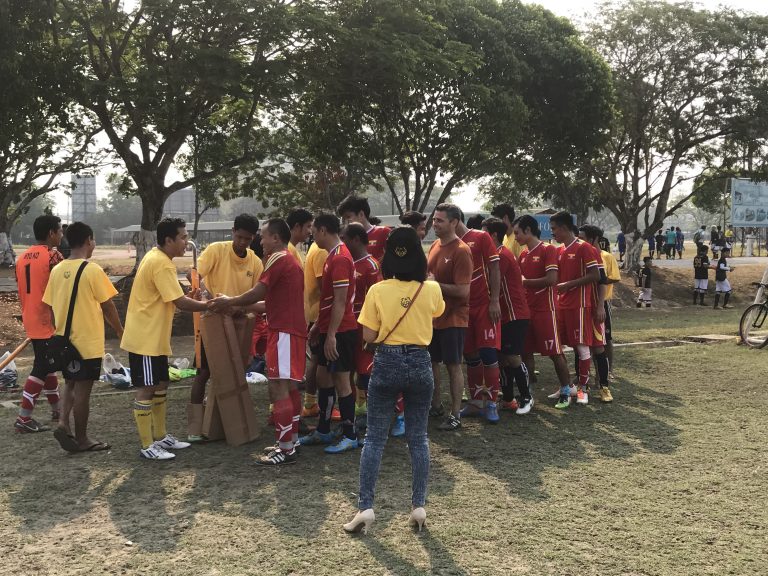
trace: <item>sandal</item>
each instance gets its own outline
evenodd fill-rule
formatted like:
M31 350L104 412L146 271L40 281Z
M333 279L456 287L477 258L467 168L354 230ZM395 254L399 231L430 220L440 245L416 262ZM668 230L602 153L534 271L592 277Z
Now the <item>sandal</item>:
M111 445L107 443L101 442L96 442L89 447L79 450L81 452L89 452L106 451L111 449Z
M53 433L54 438L58 441L62 449L68 452L73 453L81 451L76 441L74 437L68 434L63 428L57 427Z

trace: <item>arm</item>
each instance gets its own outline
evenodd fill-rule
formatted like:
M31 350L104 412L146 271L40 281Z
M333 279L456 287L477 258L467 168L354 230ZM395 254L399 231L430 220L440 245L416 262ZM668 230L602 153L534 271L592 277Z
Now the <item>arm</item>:
M363 338L365 342L370 343L375 342L378 336L378 332L371 329L366 326L362 326L363 330Z
M111 299L104 302L100 305L105 319L117 334L118 338L122 338L123 332L123 328L116 308L114 303Z
M606 284L598 284L597 287L597 303L596 307L594 311L594 315L598 322L605 322L605 309L604 305L606 292Z
M327 359L333 361L338 359L338 353L336 347L336 333L344 315L349 286L343 286L334 288L334 296L326 339L324 349L325 355Z
M444 296L455 298L468 298L470 293L470 284L450 284L438 283Z
M248 291L236 297L229 297L221 295L210 301L207 305L210 310L217 312L233 306L243 307L258 303L264 299L267 291L267 286L260 282Z
M562 293L577 287L593 283L596 283L600 281L600 273L599 269L596 265L586 270L586 274L582 277L561 283L557 285L558 291Z
M180 297L173 301L174 304L179 310L193 312L202 312L207 310L207 303L199 301L185 295Z
M501 312L499 301L500 283L500 270L499 261L496 260L489 263L489 267L488 271L489 275L490 291L489 315L492 323L496 323L500 320Z
M524 278L523 283L524 287L529 288L544 288L556 285L558 280L558 271L554 269L547 271L545 276L538 278L534 278L530 279Z

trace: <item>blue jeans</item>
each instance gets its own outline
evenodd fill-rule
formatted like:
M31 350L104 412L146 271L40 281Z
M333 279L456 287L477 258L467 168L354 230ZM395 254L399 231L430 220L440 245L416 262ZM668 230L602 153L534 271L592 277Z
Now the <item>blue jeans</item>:
M368 386L368 402L367 431L360 461L360 471L359 510L373 508L375 486L398 395L403 393L406 437L411 458L412 472L412 503L414 507L423 507L426 501L429 466L429 450L427 433L428 417L434 386L430 357L426 349L413 346L400 346L380 345L375 355L371 377Z

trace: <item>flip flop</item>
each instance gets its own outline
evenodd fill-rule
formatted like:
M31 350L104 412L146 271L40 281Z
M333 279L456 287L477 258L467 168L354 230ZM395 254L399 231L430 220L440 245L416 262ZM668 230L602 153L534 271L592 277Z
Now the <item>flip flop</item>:
M107 443L101 442L96 442L89 447L78 451L83 452L89 452L106 451L111 449L111 445Z
M79 447L74 437L68 434L64 429L60 428L56 428L53 433L54 438L58 441L62 449L68 452L73 453L80 451Z

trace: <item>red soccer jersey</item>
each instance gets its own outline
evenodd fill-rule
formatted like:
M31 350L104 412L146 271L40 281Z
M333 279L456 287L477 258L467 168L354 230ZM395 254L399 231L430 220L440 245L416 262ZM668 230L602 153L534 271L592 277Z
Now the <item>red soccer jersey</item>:
M22 313L22 320L27 336L32 339L47 339L54 335L54 331L50 309L42 300L49 278L51 269L64 259L62 253L55 249L50 249L47 245L39 244L30 247L17 259L16 268L16 277L19 297Z
M258 281L267 287L265 303L268 324L270 329L285 333L306 337L306 322L304 316L303 306L297 306L296 302L303 302L304 281L303 270L294 257L285 250L270 255L266 262L266 265Z
M357 329L357 323L352 308L354 299L355 285L353 281L355 270L353 259L348 249L342 242L330 251L325 263L322 276L319 314L317 322L320 333L328 333L334 296L334 289L339 288L347 288L344 314L337 331L339 333Z
M368 239L368 244L367 249L369 254L379 263L382 261L385 250L386 241L391 231L390 227L374 225L367 231Z
M473 260L473 270L470 291L469 304L471 308L488 304L490 300L490 294L488 276L488 267L490 263L499 261L499 255L491 238L487 232L473 229L469 229L461 239L470 247Z
M522 276L519 264L513 253L501 244L498 248L500 272L500 296L501 322L506 323L515 320L530 319L530 313L522 283Z
M355 273L355 295L353 305L353 311L356 319L358 317L362 308L368 289L373 285L382 280L382 276L378 262L369 254L363 258L354 261Z
M549 270L558 270L558 253L556 248L550 244L541 242L530 251L526 246L520 254L519 263L522 275L525 279L534 279L543 278ZM525 288L526 298L530 310L555 310L555 301L554 290L552 286L540 288Z
M593 248L587 243L582 241L577 238L567 246L561 245L558 250L559 283L577 279L586 275L588 269L598 266L597 257ZM595 284L586 284L558 294L558 307L562 309L578 309L592 306Z

